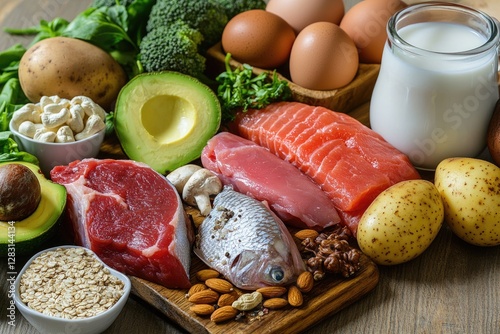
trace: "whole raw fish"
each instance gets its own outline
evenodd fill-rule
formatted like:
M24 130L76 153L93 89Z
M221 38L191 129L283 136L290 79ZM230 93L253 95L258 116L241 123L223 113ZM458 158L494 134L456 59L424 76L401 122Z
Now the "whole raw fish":
M226 186L221 193L215 197L212 210L200 226L197 233L194 248L195 254L209 266L222 274L237 287L243 289L256 289L260 287L274 285L285 285L294 281L305 268L299 251L284 223L263 203L243 194L237 192Z

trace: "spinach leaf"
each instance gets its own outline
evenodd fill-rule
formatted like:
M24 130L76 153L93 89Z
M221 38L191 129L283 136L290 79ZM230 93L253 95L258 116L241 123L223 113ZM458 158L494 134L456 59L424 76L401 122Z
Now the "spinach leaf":
M20 151L18 146L13 137L12 133L9 131L0 132L0 162L19 161L23 161L33 163L38 165L39 163L38 159L35 156L23 151Z

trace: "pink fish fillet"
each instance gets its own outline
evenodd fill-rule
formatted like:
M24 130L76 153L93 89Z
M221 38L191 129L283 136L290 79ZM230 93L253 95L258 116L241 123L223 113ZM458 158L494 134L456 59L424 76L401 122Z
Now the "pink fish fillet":
M332 202L317 184L291 164L281 159L264 148L248 140L227 132L221 132L209 140L202 153L201 160L204 167L216 173L224 184L232 184L235 190L261 201L266 201L270 207L286 224L302 228L309 228L321 230L340 222L340 218Z
M67 189L68 199L67 211L75 234L75 242L92 250L108 265L126 274L133 275L170 288L186 288L190 286L189 276L190 254L189 230L181 201L176 190L163 176L144 164L128 160L111 160L86 159L73 162L66 166L58 166L52 169L51 176L53 181L64 185Z
M360 217L375 197L390 186L400 181L421 178L409 161L408 157L389 144L377 133L347 114L335 112L323 107L318 107L296 102L278 102L270 105L263 109L241 113L230 129L241 136L269 149L272 153L289 162L314 180L328 195L335 205L341 217L355 235Z

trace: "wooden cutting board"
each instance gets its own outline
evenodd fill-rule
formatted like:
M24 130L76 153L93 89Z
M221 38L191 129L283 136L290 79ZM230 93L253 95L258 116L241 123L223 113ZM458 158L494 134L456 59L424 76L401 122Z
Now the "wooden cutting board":
M360 299L374 288L379 280L379 273L377 265L370 260L366 255L362 254L360 262L360 269L355 277L347 278L331 275L316 283L312 291L304 295L304 303L302 307L294 308L290 306L281 310L272 310L260 319L249 323L233 321L217 324L211 322L209 318L199 317L188 309L193 305L186 298L187 289L169 289L157 284L135 277L130 277L132 285L132 294L140 298L162 313L190 333L195 334L234 334L261 333L278 334L285 333L289 334L298 333L310 327ZM116 137L110 137L104 142L101 148L100 158L126 159ZM196 283L195 272L208 267L192 253L192 260L190 272L191 283Z
M130 277L132 284L132 293L146 302L192 334L205 333L215 334L258 333L280 334L285 333L289 334L298 333L330 316L358 300L373 289L379 281L379 273L377 265L370 260L366 255L362 254L360 262L360 269L355 277L347 278L331 275L316 284L312 291L304 295L304 305L299 308L288 307L284 309L271 311L260 319L249 323L232 321L220 324L216 324L205 318L196 315L188 309L194 304L188 302L186 297L187 289L169 289L157 284L135 277ZM126 157L122 151L116 137L110 137L103 143L99 158L125 159ZM192 261L190 273L191 283L196 283L195 272L208 267L192 253Z
M250 322L243 322L231 321L219 324L212 323L208 317L201 317L188 310L193 304L186 299L187 289L169 289L157 284L135 277L131 277L132 287L132 293L142 299L192 334L204 333L217 334L278 333L285 333L289 334L298 333L312 326L358 300L374 288L379 280L379 273L377 265L370 260L366 255L362 254L360 270L355 277L347 278L331 275L316 283L312 291L304 295L304 303L302 307L294 308L290 306L281 310L272 310L260 319ZM111 137L104 142L101 148L100 158L126 159L116 137ZM208 267L192 253L192 262L190 271L191 283L196 283L195 272Z
M186 296L187 290L175 289L168 289L161 286L135 277L131 277L133 294L139 297L177 323L187 331L193 334L209 333L214 334L259 333L280 334L285 333L289 334L298 333L302 331L360 299L377 285L379 278L378 267L363 254L361 261L361 269L355 277L346 279L335 277L330 277L316 283L312 291L304 295L304 303L302 307L296 308L289 306L281 310L271 310L259 320L247 322L232 321L216 324L207 317L199 317L188 309L194 304L188 302ZM192 283L196 283L194 275L197 271L207 267L193 254L191 273Z

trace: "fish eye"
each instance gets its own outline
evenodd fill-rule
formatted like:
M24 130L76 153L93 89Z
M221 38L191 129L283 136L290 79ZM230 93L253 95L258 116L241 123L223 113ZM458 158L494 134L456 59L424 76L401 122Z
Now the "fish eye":
M277 283L281 282L285 277L285 275L284 270L280 267L272 267L270 271L270 276L273 281Z

